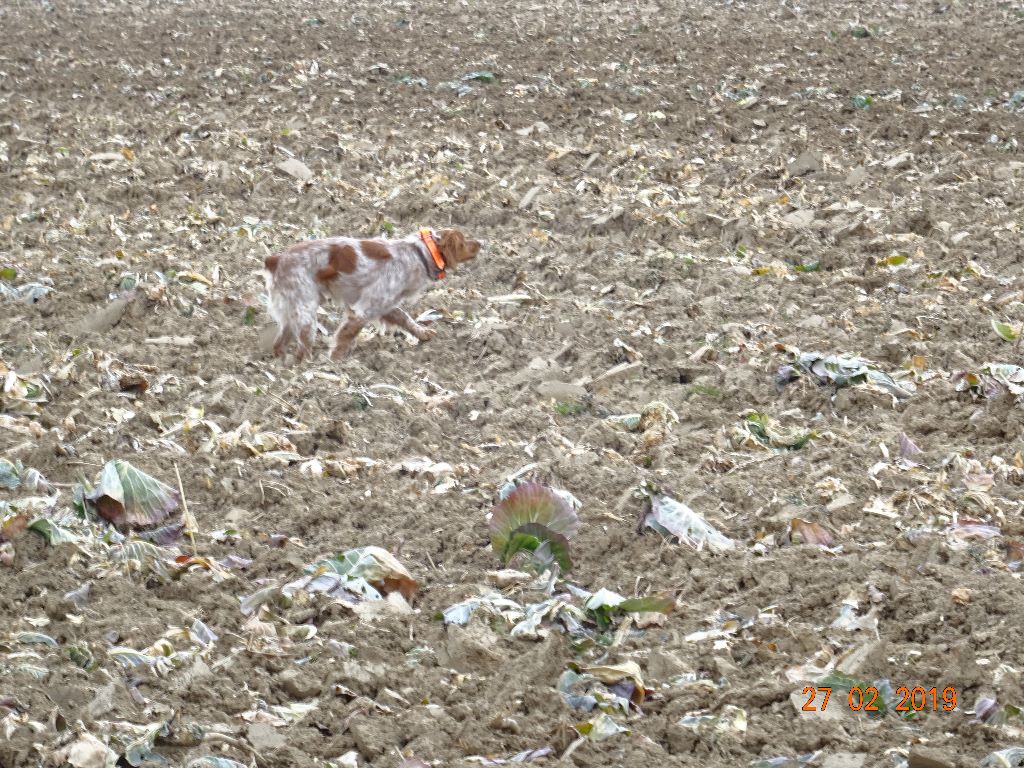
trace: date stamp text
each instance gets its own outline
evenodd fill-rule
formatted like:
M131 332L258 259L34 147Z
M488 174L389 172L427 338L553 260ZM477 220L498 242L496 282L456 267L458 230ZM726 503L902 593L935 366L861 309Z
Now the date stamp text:
M957 693L954 687L948 686L940 690L935 686L927 688L921 686L913 687L902 686L896 689L893 701L887 706L877 689L873 686L862 687L855 686L846 691L845 702L850 711L861 712L884 712L890 707L898 713L943 712L953 712L957 705ZM808 687L803 688L803 695L807 698L801 709L807 712L824 711L830 702L835 703L842 701L844 691L837 691L834 697L832 687Z

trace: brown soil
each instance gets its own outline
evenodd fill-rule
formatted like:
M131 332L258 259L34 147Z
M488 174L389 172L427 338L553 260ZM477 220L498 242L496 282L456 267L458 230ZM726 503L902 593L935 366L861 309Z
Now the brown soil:
M199 568L167 583L96 571L70 548L19 535L13 564L0 572L0 627L11 634L36 628L65 646L89 644L99 666L86 672L60 649L44 654L45 680L14 670L21 644L0 638L0 716L44 723L0 733L0 766L38 766L80 723L101 738L119 722L195 724L255 745L261 766L314 766L355 749L363 765L397 766L400 752L451 767L549 745L562 754L588 715L570 709L554 685L571 662L594 663L601 650L575 650L557 630L541 641L512 638L503 620L477 615L466 628L445 628L436 613L479 591L499 562L489 547L486 516L504 479L525 464L583 501L571 581L591 591L674 592L678 606L664 625L625 633L608 660L640 662L650 694L626 734L573 749L569 765L736 765L823 750L815 765L887 765L920 748L944 765L969 765L1019 741L1011 728L977 722L971 712L979 697L1020 706L1023 597L1006 545L1024 532L1015 456L1022 447L1022 408L1007 396L978 401L954 390L952 374L991 361L1021 363L1020 349L993 333L990 317L1020 324L1022 197L1020 3L868 2L493 3L6 2L0 13L0 266L53 289L34 304L0 297L0 353L5 366L48 383L36 438L0 425L0 454L42 471L70 506L71 485L119 457L174 485L177 462L203 555L252 557L252 566L219 583ZM429 294L418 309L441 309L438 337L421 346L393 334L360 338L353 359L333 366L321 337L315 362L288 366L267 356L261 263L266 253L309 235L403 233L422 225L457 226L489 242L482 256ZM316 624L319 634L276 655L254 650L237 601L269 579L294 579L316 558L369 544L391 550L421 584L413 614L362 620L345 607L298 603L273 620ZM861 680L957 690L958 710L873 718L834 706L822 717L793 705L804 685L785 670L856 649L846 668ZM890 373L913 367L918 388L904 401L865 389L774 383L786 355L776 345L865 356ZM739 543L719 556L636 533L640 505L629 492L646 479L661 484ZM201 662L158 676L129 677L103 651L113 644L141 649L199 617L221 638ZM203 451L207 427L164 433L191 409L226 432L243 424L286 437L302 462L235 449ZM776 454L730 442L733 428L749 407L820 434L803 450ZM660 399L681 422L650 451L606 420ZM317 700L317 709L273 738L239 717L258 706ZM429 479L389 471L397 461L422 455L464 467L456 489L432 495ZM688 712L720 713L727 704L747 711L747 731L698 734L678 723ZM832 628L851 592L873 609L878 631ZM839 551L784 541L795 517L824 525ZM141 397L107 386L111 358L142 372L151 386ZM712 626L716 610L757 620L724 641L685 639ZM1001 539L956 541L942 530L957 517L999 526ZM555 407L537 386L547 380L585 385L579 406ZM898 456L901 432L922 449L917 470L867 471ZM180 739L157 747L176 766L221 748ZM349 462L350 471L316 478L299 470L308 457ZM308 186L275 168L293 155L314 173ZM91 579L90 603L79 612L60 597ZM981 503L966 490L971 471L993 473ZM895 504L890 517L864 511L877 497ZM217 543L207 533L234 526L242 538ZM601 382L608 368L637 359L640 366ZM497 73L496 82L460 79L481 69ZM272 547L268 533L300 539ZM349 642L354 660L330 652ZM491 300L525 293L528 303Z

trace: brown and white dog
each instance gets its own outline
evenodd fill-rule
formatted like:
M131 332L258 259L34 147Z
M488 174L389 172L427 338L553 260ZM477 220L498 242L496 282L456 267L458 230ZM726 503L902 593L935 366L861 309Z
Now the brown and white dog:
M421 341L428 341L437 332L415 321L400 305L406 302L412 303L427 289L457 265L476 258L482 243L467 238L456 229L422 229L401 239L358 239L339 237L301 242L265 259L270 313L278 325L273 354L283 357L293 342L297 345L296 358L301 360L312 351L317 326L316 315L322 299L329 294L338 304L348 308L348 314L335 333L330 355L335 362L344 358L364 325L370 321L381 320L404 329Z

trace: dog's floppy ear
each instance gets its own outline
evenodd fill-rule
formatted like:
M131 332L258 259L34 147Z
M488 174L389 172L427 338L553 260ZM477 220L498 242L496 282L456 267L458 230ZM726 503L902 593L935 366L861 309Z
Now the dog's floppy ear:
M453 229L445 229L440 231L440 240L439 247L447 265L454 265L464 260L462 256L465 249L465 239L460 231Z
M440 232L440 239L439 246L446 263L450 266L476 258L481 246L479 242L472 240L467 240L459 230L453 229L445 229Z

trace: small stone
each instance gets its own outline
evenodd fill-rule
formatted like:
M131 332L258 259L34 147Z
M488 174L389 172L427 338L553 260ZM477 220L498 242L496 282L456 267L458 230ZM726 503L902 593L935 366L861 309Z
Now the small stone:
M821 170L821 154L810 151L805 151L798 156L787 165L787 171L790 176L796 177L814 173Z
M119 323L134 296L126 296L114 300L105 307L95 312L84 320L84 329L101 333L106 333Z
M473 623L464 628L456 625L447 626L447 640L438 647L438 660L443 665L464 673L485 674L496 673L501 667L504 661L497 651L498 639L487 625Z
M850 170L845 180L845 183L850 186L855 186L866 181L868 175L866 169L863 167L859 166Z
M341 768L358 768L359 764L357 751L352 750L330 761Z
M581 385L558 381L546 381L536 385L536 390L538 394L546 399L553 399L561 401L576 400L580 400L586 396L587 390Z
M413 614L413 609L399 592L391 592L382 600L363 601L352 606L351 610L363 622L369 623L399 616L407 616Z
M500 589L531 581L533 577L528 573L512 569L506 569L497 571L490 571L485 574L485 579L487 583Z
M637 362L631 363L624 363L617 365L598 376L594 381L594 385L601 384L607 385L617 381L623 381L631 379L638 375L641 371L643 363Z
M47 694L48 698L65 711L75 710L90 700L90 691L86 687L71 685L56 685L48 687Z
M372 764L388 751L394 744L399 742L399 726L387 718L358 717L349 725L349 732L360 754L364 759Z
M787 225L794 228L804 228L809 226L815 220L815 215L813 211L805 209L801 209L792 212L782 217L782 221Z
M95 720L101 718L111 712L115 707L115 699L117 695L117 687L115 683L111 683L97 689L93 699L86 707L86 711L88 718Z
M355 647L349 643L330 639L324 645L335 657L347 659L355 655Z
M207 663L202 658L196 657L193 662L171 685L182 694L187 695L194 685L213 676L213 672Z
M345 661L341 663L339 673L335 681L363 693L367 693L378 690L382 681L386 679L387 671L383 664L365 661Z
M523 196L518 205L520 210L525 210L530 207L537 196L542 190L542 186L534 186Z
M826 509L829 513L841 510L857 503L857 499L850 494L846 493L842 493L827 504Z
M812 314L800 320L796 325L802 329L812 329L827 328L829 323L826 319L820 315Z
M307 699L319 696L321 689L320 682L314 679L308 674L294 668L290 668L277 675L277 680L283 690L289 695L297 699Z
M863 768L867 759L867 755L862 753L858 753L838 752L825 758L821 764L820 768Z
M951 756L944 750L935 749L917 746L911 749L908 758L908 768L956 768L957 762L955 757Z
M879 641L873 641L859 646L843 658L836 667L837 671L843 674L853 676L858 675L862 669L876 652L883 646Z
M275 166L278 170L303 182L306 182L313 178L313 172L302 162L293 158L280 162Z
M901 170L911 167L914 155L908 152L902 152L884 161L882 165L884 168L892 170Z
M670 652L654 648L649 655L647 666L647 675L652 681L666 682L691 670L687 666L680 658Z
M227 512L224 519L225 527L229 529L242 530L253 516L250 511L242 508L234 507Z
M251 746L258 752L267 751L273 751L281 748L287 745L287 740L284 736L280 734L276 728L268 723L262 722L250 724L246 732L246 737Z
M1024 168L1024 162L1010 162L1010 163L994 168L992 172L993 179L1000 181L1006 181L1012 179L1016 174Z

